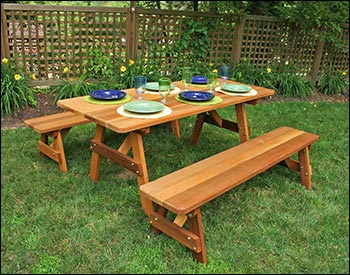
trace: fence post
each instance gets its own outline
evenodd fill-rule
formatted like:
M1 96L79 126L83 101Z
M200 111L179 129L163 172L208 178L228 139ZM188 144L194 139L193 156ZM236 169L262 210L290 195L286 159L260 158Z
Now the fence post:
M235 65L240 62L241 51L242 49L243 35L244 31L245 17L240 17L239 19L235 21L235 23L234 36L233 41L235 41L232 48L232 54L231 61L232 65Z
M320 39L316 41L316 46L314 58L311 70L311 80L314 85L316 84L317 79L317 75L319 71L322 55L323 50L324 46L324 39Z
M127 23L126 38L127 36L126 43L127 43L126 48L126 58L135 60L136 59L137 37L137 30L136 5L136 1L130 1L130 7L129 12L127 18L128 18Z
M1 4L1 44L1 59L6 58L4 57L8 58L10 57L8 39L8 34L7 30L8 30L7 24L6 15L4 8L4 4L2 2Z

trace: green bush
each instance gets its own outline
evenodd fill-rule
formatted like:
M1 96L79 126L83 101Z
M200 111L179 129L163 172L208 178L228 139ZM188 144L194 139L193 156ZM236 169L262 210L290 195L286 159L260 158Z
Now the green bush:
M317 84L318 91L325 95L340 94L344 92L345 92L349 85L348 81L346 80L347 74L347 72L343 71L344 72L335 71L331 69L328 69L322 73L321 74L319 78L319 82Z
M10 61L7 58L3 58L1 64L1 117L11 114L16 110L19 110L24 107L31 106L36 106L37 103L34 97L33 89L29 87L29 76L22 70L17 69L15 65ZM35 80L35 75L33 73L30 77Z

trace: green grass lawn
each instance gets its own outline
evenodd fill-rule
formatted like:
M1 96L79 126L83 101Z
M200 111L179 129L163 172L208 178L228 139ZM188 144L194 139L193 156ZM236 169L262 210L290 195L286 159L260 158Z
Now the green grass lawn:
M294 273L349 274L349 104L324 102L264 102L256 106L247 105L247 114L253 138L283 125L296 128L317 134L320 138L311 148L310 157L313 173L313 190L307 190L302 186L297 172L278 166L259 175L202 207L203 225L207 250L208 266L193 261L189 250L179 243L163 234L158 236L151 234L147 218L141 209L135 176L110 161L102 159L99 184L95 185L89 178L89 165L90 159L89 142L94 134L94 124L88 124L73 128L64 141L69 173L61 173L55 161L40 157L36 145L39 135L29 128L1 130L1 273L197 273ZM216 153L239 143L238 134L205 124L198 146L191 146L189 141L195 118L181 119L181 140L177 140L171 133L169 124L152 128L150 134L143 138L150 180L154 179ZM122 135L107 131L106 142L116 148L122 140ZM234 111L231 107L219 111L223 117L232 118Z

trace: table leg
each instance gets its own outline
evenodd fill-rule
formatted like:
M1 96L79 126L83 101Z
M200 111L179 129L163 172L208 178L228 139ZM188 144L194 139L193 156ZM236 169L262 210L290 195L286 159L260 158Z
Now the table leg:
M137 175L138 186L140 186L148 182L149 182L148 174L143 144L142 139L142 134L141 134L137 132L131 132L130 135L130 139L132 150L133 158L135 162L139 163L141 167L141 171L143 171L142 175ZM140 195L141 204L144 211L148 217L153 210L153 208L152 201Z
M191 144L194 145L198 144L198 143L201 133L203 125L206 119L206 113L200 113L202 114L198 114L195 122L194 129L191 136L190 141Z
M250 136L247 119L245 110L244 103L239 104L235 105L236 115L237 119L238 129L240 140L241 144L242 143L249 140L249 136Z
M180 124L179 120L175 120L170 122L171 124L171 128L174 135L179 139L181 138L180 129Z
M100 157L100 155L92 150L92 154L90 166L90 178L97 183L99 175ZM96 124L95 140L101 143L103 143L103 141L105 133L105 127L102 126L98 124Z

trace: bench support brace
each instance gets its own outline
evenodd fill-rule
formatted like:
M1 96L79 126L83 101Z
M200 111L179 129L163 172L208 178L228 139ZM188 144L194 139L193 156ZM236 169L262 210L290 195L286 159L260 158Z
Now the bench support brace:
M225 129L239 133L241 143L249 140L250 130L247 122L244 104L237 104L235 108L236 108L236 115L238 123L225 119L221 118L217 111L213 110L205 113L198 114L195 123L191 138L190 139L190 143L194 145L198 144L198 143L204 123L208 123Z
M148 182L148 175L142 140L142 136L146 135L150 132L149 128L129 133L124 140L118 149L118 151L104 144L103 142L105 134L106 128L96 123L96 130L94 139L91 140L90 147L92 153L90 165L90 178L97 184L99 176L99 169L101 158L101 156L111 160L136 174L138 183L138 187ZM152 201L140 195L141 203L146 215L149 216L149 213L153 210ZM132 158L127 155L130 150L132 151Z

